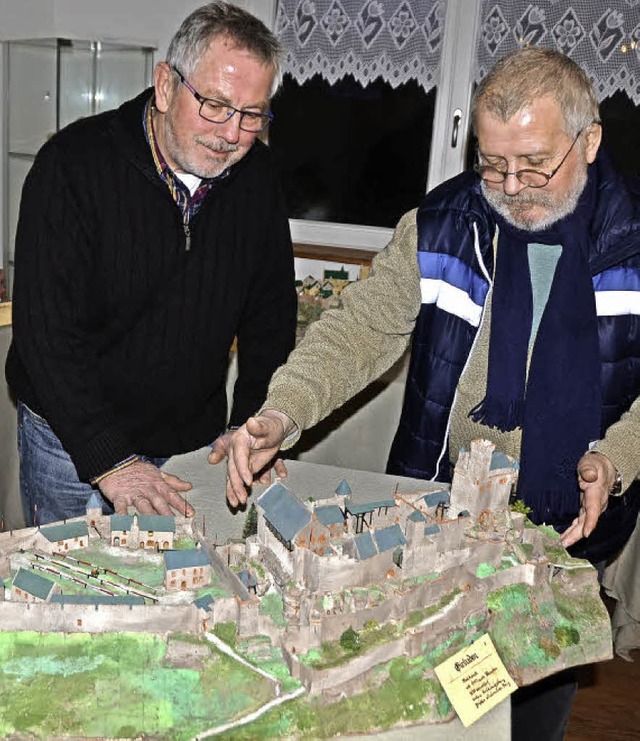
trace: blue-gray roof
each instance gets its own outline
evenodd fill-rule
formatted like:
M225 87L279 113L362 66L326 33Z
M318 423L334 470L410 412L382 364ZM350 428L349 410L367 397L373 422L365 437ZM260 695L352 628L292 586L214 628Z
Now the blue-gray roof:
M138 526L140 530L155 532L168 532L175 533L175 516L153 515L138 515Z
M394 525L374 531L374 536L377 544L378 550L381 553L401 545L406 545L407 542L398 523L395 523Z
M369 558L377 554L377 552L371 533L367 531L355 537L354 540L359 559L362 560Z
M424 514L418 510L414 510L411 515L409 515L408 519L415 522L421 522L426 520L426 518Z
M200 609L206 610L212 605L214 601L213 597L209 593L195 600L194 601L194 605Z
M269 487L259 498L257 502L263 510L266 520L272 525L285 541L290 541L311 521L311 513L286 487L278 483Z
M236 575L246 588L253 587L257 585L257 581L255 575L251 573L247 570L242 570L236 574Z
M318 519L327 527L333 524L344 523L344 515L341 509L336 505L327 505L325 506L316 507L314 511Z
M447 505L450 501L450 492L447 490L441 490L439 491L433 492L426 494L423 498L423 500L427 506L436 506L443 501Z
M88 529L86 520L71 522L64 524L41 527L39 532L51 542L55 542L82 537L88 537Z
M164 556L165 566L167 570L171 570L184 568L188 568L200 566L210 565L210 561L204 549L188 549L184 550L165 551Z
M89 498L88 502L87 500L86 510L98 509L102 511L104 500L98 491L94 490Z
M350 487L346 480L342 478L342 480L334 492L338 495L342 495L349 496L352 492Z
M438 533L441 529L439 525L435 523L425 526L424 531L424 535L427 536L434 535Z
M396 507L396 503L394 499L389 499L387 500L381 500L369 503L355 504L347 504L348 511L353 515L364 514L380 508Z
M111 531L122 531L127 532L131 530L133 519L133 515L119 515L113 514L110 518Z
M27 569L20 568L13 580L13 588L17 588L43 600L46 600L54 585L54 582L47 578Z
M516 472L519 468L518 462L508 457L507 455L500 451L494 451L491 458L490 470L496 470L506 468L510 468Z
M121 595L87 594L53 594L51 600L52 603L86 605L141 605L145 604L144 598L138 596L125 594Z

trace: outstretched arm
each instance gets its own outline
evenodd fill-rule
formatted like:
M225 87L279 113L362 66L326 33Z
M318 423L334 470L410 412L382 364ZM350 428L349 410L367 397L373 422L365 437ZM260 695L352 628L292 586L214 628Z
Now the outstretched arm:
M600 516L608 506L609 496L618 471L621 475L623 492L629 487L640 473L640 396L623 416L607 430L603 440L598 441L592 452L585 454L578 463L578 480L581 491L581 505L580 512L568 529L563 533L562 542L566 548L584 537L589 537L595 528Z

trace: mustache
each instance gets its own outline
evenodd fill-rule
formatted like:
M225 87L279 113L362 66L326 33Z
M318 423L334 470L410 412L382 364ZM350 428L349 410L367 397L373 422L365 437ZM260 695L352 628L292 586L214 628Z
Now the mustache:
M235 152L238 148L238 144L230 143L221 138L210 139L202 137L197 137L196 140L199 143L212 150L220 152Z
M490 193L491 200L495 203L506 206L519 206L538 205L550 207L555 205L555 199L547 193L537 193L529 191L522 191L514 195L508 195L503 192Z

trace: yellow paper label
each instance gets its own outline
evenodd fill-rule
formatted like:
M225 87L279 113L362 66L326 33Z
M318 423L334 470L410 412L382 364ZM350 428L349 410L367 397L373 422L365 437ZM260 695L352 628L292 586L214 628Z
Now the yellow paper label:
M464 726L468 727L512 693L517 687L504 666L489 635L485 634L469 646L435 667L435 672L460 719Z

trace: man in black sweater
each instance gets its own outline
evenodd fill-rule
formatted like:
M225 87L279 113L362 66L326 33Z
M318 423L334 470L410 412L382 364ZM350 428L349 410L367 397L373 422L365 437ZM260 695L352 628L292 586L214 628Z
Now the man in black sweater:
M227 421L225 384L230 347L237 337L238 375L228 427L236 427L261 406L271 374L286 358L294 343L296 304L289 228L269 150L257 137L272 118L268 104L280 81L279 44L266 27L251 15L223 2L213 2L190 14L171 41L166 59L154 68L154 87L115 110L76 122L57 134L40 151L24 185L17 233L14 302L14 337L7 362L6 376L18 403L21 492L27 524L40 524L82 514L95 486L120 514L133 504L141 514L193 512L181 494L191 485L158 469L166 458L210 444L225 450Z

